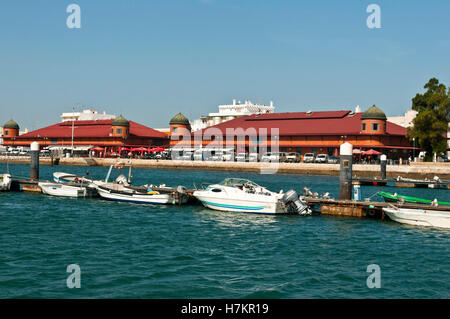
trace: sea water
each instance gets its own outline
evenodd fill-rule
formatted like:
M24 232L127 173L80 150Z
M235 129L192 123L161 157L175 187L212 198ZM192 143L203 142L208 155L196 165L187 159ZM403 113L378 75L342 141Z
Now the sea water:
M0 196L0 298L450 298L450 230L403 225L392 221L328 216L273 216L213 211L200 205L158 206L121 203L97 199L61 198L29 193L3 192ZM132 180L135 185L152 184L183 185L189 188L202 183L216 183L227 177L247 178L274 191L294 189L300 194L305 185L317 193L329 192L332 197L338 197L338 177L294 175L265 175L250 173L178 170L132 169ZM425 198L450 201L449 190L361 186L362 197L382 201L375 193L380 190ZM108 168L96 167L40 166L40 178L50 180L54 171L89 175L96 179L104 179ZM70 264L79 266L79 288L69 288L68 279L73 273L67 271ZM368 277L372 275L369 265L379 265L379 288L369 288ZM29 177L29 165L8 165L12 176ZM121 173L128 175L126 170L112 172L114 177ZM0 173L6 170L6 165L0 165Z

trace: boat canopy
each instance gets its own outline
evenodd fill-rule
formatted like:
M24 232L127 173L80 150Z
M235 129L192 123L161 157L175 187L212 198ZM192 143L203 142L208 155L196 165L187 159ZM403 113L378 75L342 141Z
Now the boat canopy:
M246 185L244 184L250 185L254 187L262 187L257 184L251 181L246 179L236 178L226 178L226 179L219 183L219 185L223 185L233 187L239 185Z

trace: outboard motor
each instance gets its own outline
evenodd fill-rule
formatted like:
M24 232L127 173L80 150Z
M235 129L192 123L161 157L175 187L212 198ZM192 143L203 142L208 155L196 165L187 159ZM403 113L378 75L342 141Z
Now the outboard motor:
M177 185L176 191L177 193L182 194L186 194L187 190L187 188L181 185L179 185L178 187Z
M177 186L174 194L175 198L175 203L179 205L181 205L183 201L183 199L187 196L187 188L181 185Z
M122 174L118 176L115 181L116 183L126 185L124 186L129 186L129 184L127 178L123 175Z
M286 205L288 205L289 209L301 215L311 215L311 211L306 203L300 199L297 193L293 190L289 190L283 195L282 200Z

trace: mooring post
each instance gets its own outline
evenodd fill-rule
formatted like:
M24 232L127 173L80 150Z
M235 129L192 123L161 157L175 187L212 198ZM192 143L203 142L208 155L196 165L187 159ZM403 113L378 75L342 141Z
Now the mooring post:
M352 167L353 147L351 143L345 142L340 147L340 177L339 200L350 200L352 193Z
M383 153L380 157L380 161L381 177L382 180L386 180L386 172L387 156L384 154Z
M30 157L31 155L30 170L30 179L36 181L40 180L39 179L39 154L40 146L38 142L31 143Z

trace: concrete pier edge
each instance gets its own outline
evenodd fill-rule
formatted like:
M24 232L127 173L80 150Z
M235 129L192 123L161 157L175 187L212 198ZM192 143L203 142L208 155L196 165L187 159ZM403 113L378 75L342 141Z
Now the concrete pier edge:
M269 163L214 162L167 160L121 159L119 160L128 165L130 164L136 168L187 170L208 170L238 172L261 172L261 168L269 167ZM386 170L386 174L388 178L395 178L399 176L413 178L426 178L431 179L435 176L439 176L440 180L450 180L450 163L412 163L409 165L387 165ZM279 163L277 174L318 175L339 176L340 172L340 164L291 163ZM115 158L61 158L59 162L59 166L109 166L119 161ZM353 164L353 176L364 177L376 177L380 178L380 164ZM0 163L21 164L30 164L30 157L12 157L0 156ZM51 158L40 158L40 165L51 165ZM54 170L59 170L55 166Z

